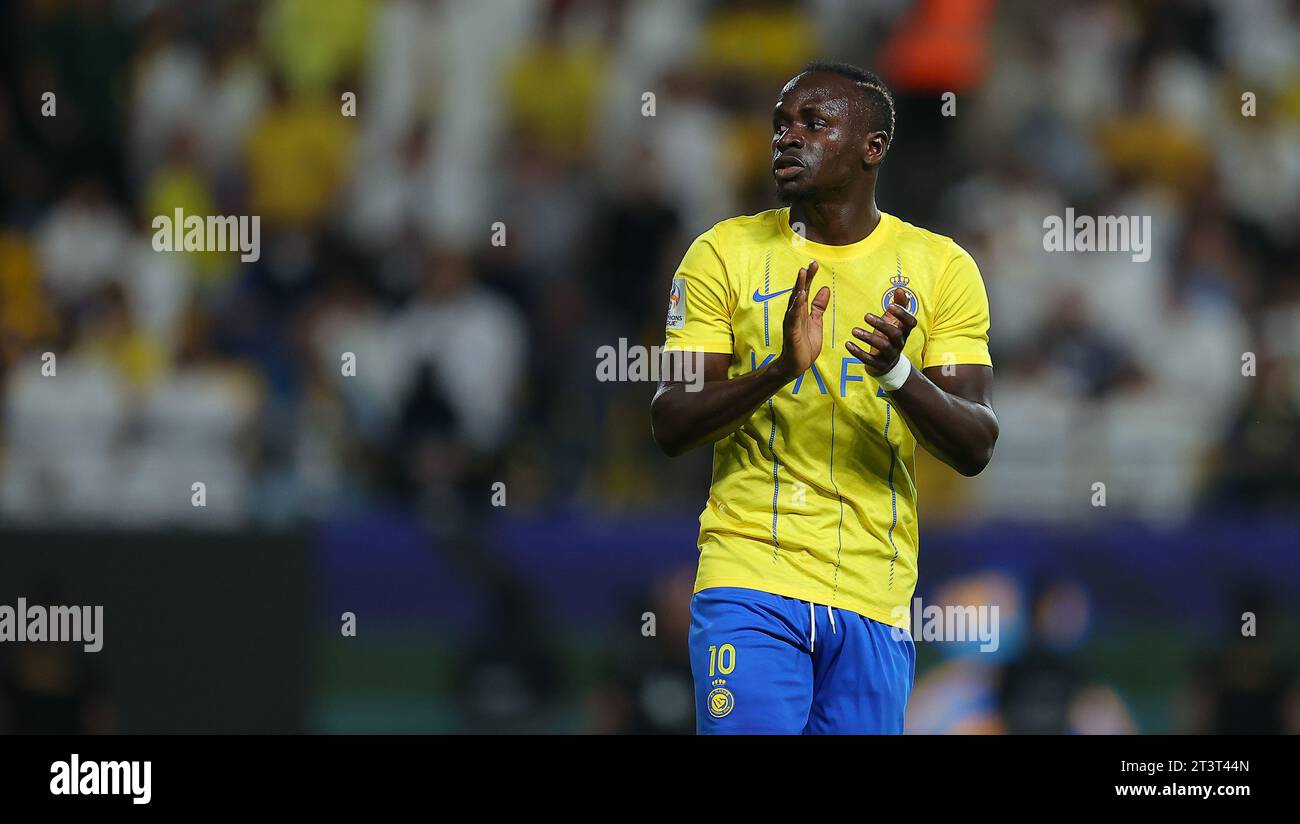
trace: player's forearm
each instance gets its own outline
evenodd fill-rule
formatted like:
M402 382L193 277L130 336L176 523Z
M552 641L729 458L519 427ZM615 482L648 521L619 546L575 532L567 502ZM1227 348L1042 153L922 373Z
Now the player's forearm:
M989 406L946 391L934 383L920 370L913 367L912 374L900 388L890 393L893 403L920 444L938 458L964 476L977 476L990 462L999 431L996 415Z
M748 420L755 410L793 379L778 358L762 368L739 377L704 382L696 392L683 383L668 383L661 386L652 403L652 431L655 441L666 454L675 457L697 447L716 441L736 430Z

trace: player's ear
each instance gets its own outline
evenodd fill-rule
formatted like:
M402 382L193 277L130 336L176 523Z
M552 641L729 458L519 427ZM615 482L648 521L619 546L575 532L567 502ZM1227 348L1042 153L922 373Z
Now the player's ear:
M863 149L863 162L866 167L873 167L879 165L883 160L888 150L889 144L888 134L882 130L868 132L864 140Z

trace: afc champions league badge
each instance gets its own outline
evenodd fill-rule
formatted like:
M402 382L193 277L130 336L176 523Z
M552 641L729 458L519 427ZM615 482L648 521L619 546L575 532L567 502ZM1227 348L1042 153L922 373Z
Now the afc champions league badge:
M707 704L709 713L715 718L721 719L729 714L734 707L734 696L727 688L718 685L726 683L721 678L711 682L716 686L707 694Z
M886 311L888 307L893 301L893 296L896 289L902 288L906 294L908 299L906 308L909 313L916 316L918 308L918 300L914 292L906 287L911 280L900 272L890 279L890 286L882 297L882 312Z
M674 329L684 329L686 287L685 278L676 276L672 281L669 296L669 301L667 319L667 327Z

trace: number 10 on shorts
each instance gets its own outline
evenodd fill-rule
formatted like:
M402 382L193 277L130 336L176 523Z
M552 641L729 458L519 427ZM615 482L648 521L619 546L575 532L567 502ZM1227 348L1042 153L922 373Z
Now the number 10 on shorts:
M734 670L736 653L734 646L730 644L726 644L719 646L713 645L709 647L710 658L709 677L713 677L718 674L728 675Z

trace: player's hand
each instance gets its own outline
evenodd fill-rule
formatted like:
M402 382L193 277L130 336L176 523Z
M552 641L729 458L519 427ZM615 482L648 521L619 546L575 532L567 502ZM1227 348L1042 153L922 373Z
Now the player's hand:
M912 330L917 325L917 318L906 309L909 299L905 290L897 287L883 317L870 314L864 315L864 320L873 328L869 331L858 326L852 329L853 336L868 346L864 347L852 341L846 342L846 349L863 363L871 375L878 376L887 372L897 363Z
M790 295L783 323L783 350L774 365L788 381L793 380L804 373L812 364L820 353L823 339L823 316L830 299L830 289L823 285L809 304L808 293L820 264L813 260L809 266L800 269Z

